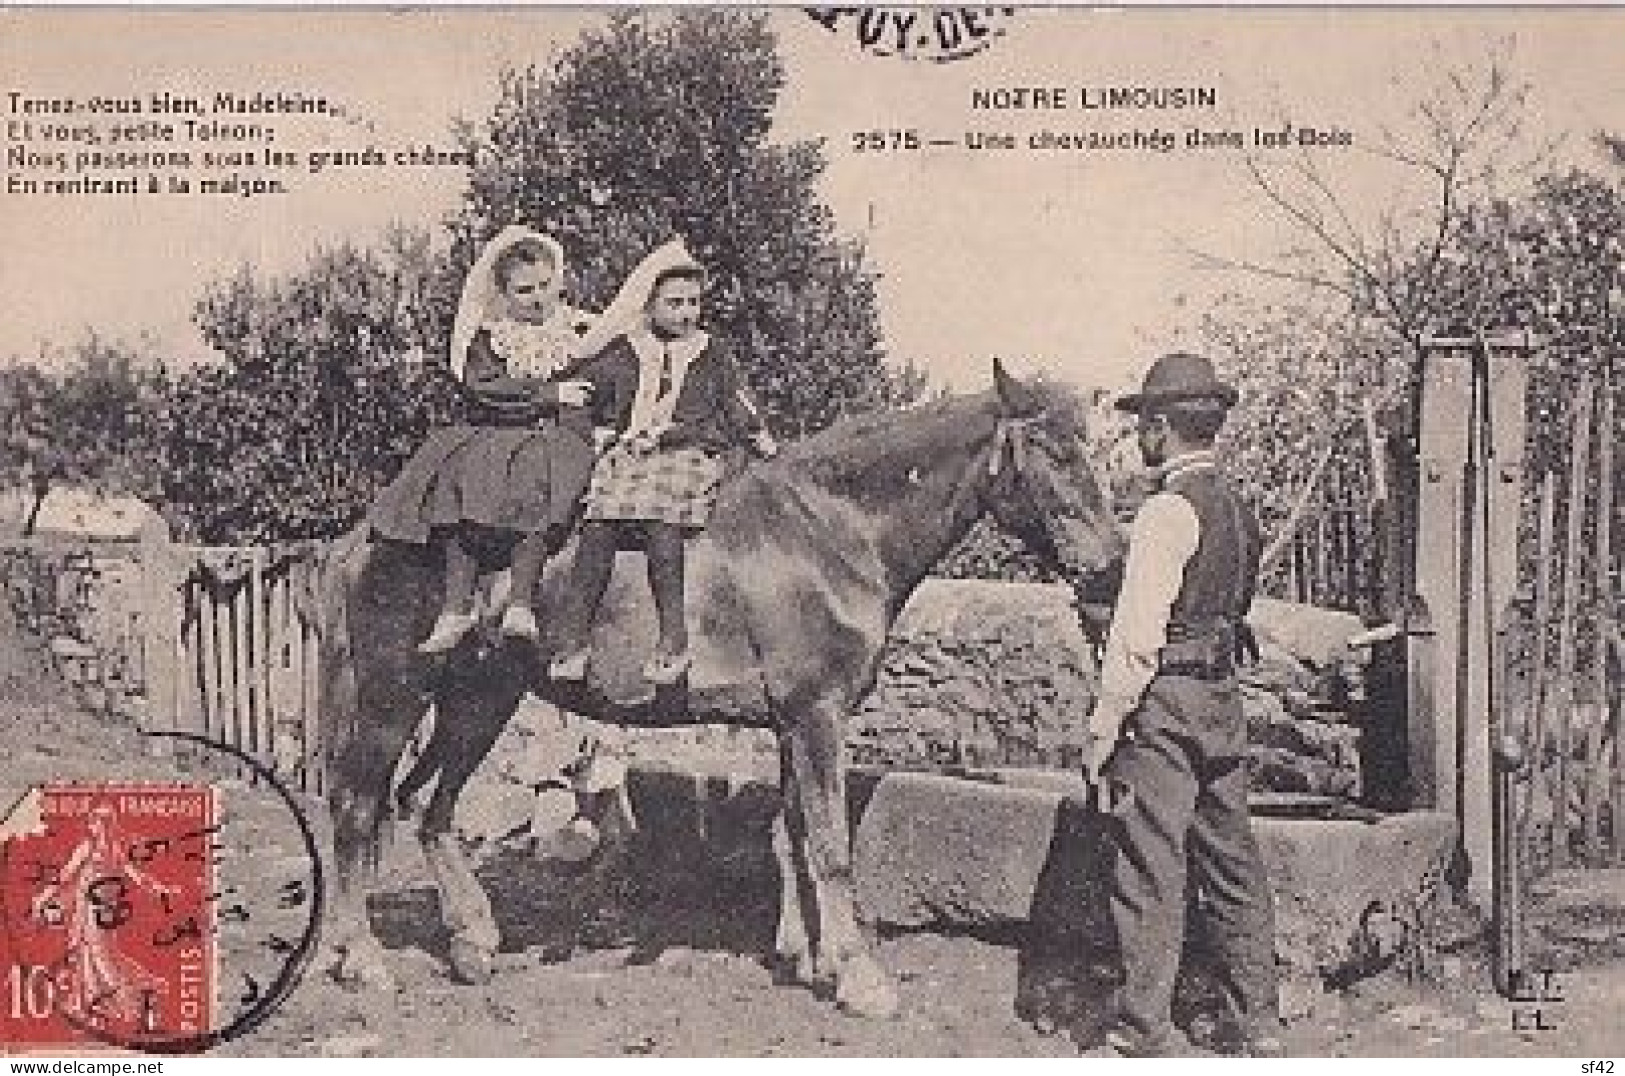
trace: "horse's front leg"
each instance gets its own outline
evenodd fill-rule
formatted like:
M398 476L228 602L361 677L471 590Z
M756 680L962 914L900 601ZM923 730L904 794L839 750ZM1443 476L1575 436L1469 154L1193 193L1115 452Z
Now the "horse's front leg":
M841 734L845 713L839 706L828 702L798 716L798 722L784 732L795 777L793 791L805 820L804 851L814 889L818 929L816 964L819 972L834 974L837 1002L846 1012L869 1017L891 1017L901 1004L895 983L879 963L858 926L845 785L844 745Z
M405 682L380 676L370 683L390 685L388 690L371 689L359 698L367 722L353 722L346 741L337 746L332 756L330 807L333 829L335 879L327 946L333 953L333 974L342 982L391 991L396 983L385 962L383 949L371 928L366 901L377 882L381 852L381 830L386 817L393 771L424 709L423 699Z
M799 798L795 791L795 774L786 742L780 738L780 782L782 805L772 825L772 846L779 875L780 889L779 911L774 944L774 965L787 982L811 986L816 980L813 955L802 898L806 841L805 820L801 817Z
M502 675L489 670L498 687L481 689L467 684L442 692L436 700L436 733L443 764L433 795L422 816L418 836L439 893L443 922L451 935L449 955L453 977L463 982L483 983L491 977L500 936L490 901L463 850L453 827L457 802L466 783L489 752L516 707L523 691L501 685Z
M385 961L383 949L372 931L367 910L367 898L376 880L379 864L379 833L388 792L387 783L376 784L377 777L371 774L369 782L360 788L341 782L330 798L334 840L334 875L325 949L330 954L322 959L336 980L365 988L389 991L396 989L396 982Z

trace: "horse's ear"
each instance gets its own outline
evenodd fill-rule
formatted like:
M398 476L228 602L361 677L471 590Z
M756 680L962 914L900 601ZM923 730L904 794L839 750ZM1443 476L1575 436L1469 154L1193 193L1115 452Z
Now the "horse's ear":
M993 374L994 382L1004 413L1011 416L1027 416L1041 410L1041 400L1034 390L1009 373L1000 358L995 357L993 361Z

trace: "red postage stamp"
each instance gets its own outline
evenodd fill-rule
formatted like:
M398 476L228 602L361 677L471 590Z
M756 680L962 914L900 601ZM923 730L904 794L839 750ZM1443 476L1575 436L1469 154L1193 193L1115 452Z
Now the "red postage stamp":
M0 971L5 977L0 1006L0 1052L75 1050L140 1044L210 1033L215 1013L214 841L219 815L215 790L199 784L63 784L36 789L24 812L38 815L20 828L14 811L0 854Z

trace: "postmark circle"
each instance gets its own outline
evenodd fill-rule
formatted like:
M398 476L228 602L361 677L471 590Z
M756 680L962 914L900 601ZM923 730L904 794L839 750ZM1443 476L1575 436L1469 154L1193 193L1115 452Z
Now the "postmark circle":
M43 793L45 827L31 843L8 841L0 850L0 915L13 968L19 969L32 1007L52 1010L41 1025L72 1036L73 1042L26 1042L22 1045L102 1045L125 1051L177 1055L203 1053L258 1028L294 992L314 958L321 935L325 896L324 862L313 830L300 802L271 768L236 747L187 732L147 732L212 752L239 767L246 780L228 783L230 799L212 784L177 782L115 782L50 785Z
M846 38L863 51L876 56L940 63L967 59L985 51L1006 32L1018 9L1011 6L956 6L916 7L883 5L879 6L805 7L805 14L835 35Z

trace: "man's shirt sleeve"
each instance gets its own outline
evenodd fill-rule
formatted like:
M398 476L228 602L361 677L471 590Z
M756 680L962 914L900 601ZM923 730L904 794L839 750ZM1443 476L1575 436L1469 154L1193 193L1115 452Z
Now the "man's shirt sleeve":
M1165 642L1170 611L1182 585L1185 567L1199 545L1200 522L1190 502L1177 494L1159 493L1145 501L1131 526L1130 543L1122 585L1102 661L1100 695L1091 717L1091 732L1100 738L1116 741L1124 721L1139 705L1145 691L1156 672L1159 652Z

